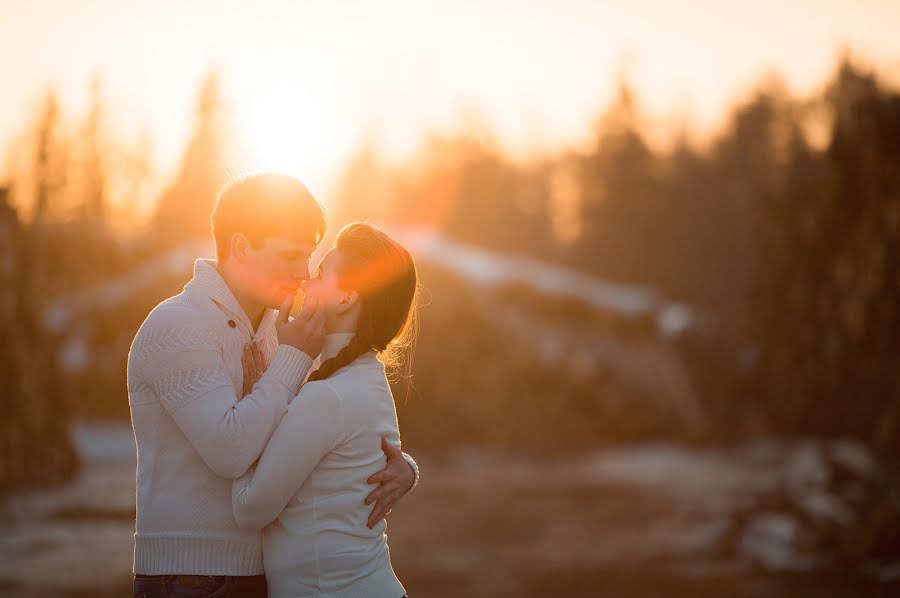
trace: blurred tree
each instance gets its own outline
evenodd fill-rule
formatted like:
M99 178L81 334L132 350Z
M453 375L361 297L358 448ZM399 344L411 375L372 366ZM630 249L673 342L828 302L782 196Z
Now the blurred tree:
M118 272L118 251L109 219L111 198L110 191L111 172L121 150L121 145L109 131L108 110L103 98L101 79L93 79L89 85L90 102L73 143L73 158L70 178L75 182L69 186L69 194L76 198L68 218L58 226L51 245L55 250L54 260L63 266L56 281L65 294L96 285Z
M884 88L873 75L844 60L824 99L833 117L831 140L823 156L811 150L800 135L791 134L786 145L790 165L784 191L766 196L762 256L757 268L755 301L756 333L763 357L760 377L768 392L768 406L773 420L785 429L825 433L851 433L874 442L881 450L894 451L900 444L900 367L900 338L897 334L900 318L900 168L900 94Z
M152 181L154 180L153 149L152 137L145 131L139 136L135 142L123 148L118 163L118 167L113 174L112 187L116 190L120 219L119 224L126 227L133 227L141 221L142 217L141 211L152 189Z
M4 390L4 416L0 422L0 493L29 484L58 481L73 473L76 466L75 454L70 440L66 406L59 400L60 390L55 345L45 332L43 318L43 302L32 279L38 274L34 252L41 245L30 238L35 232L34 224L30 230L21 223L15 210L9 205L7 188L0 186L0 347L0 383Z
M581 192L579 176L580 172L580 158L574 151L569 151L557 160L549 160L544 166L544 179L549 199L548 209L552 224L553 238L565 249L578 240L583 232L583 225L580 214L581 198Z
M196 103L195 124L178 172L173 182L160 197L151 228L152 244L159 249L171 247L190 239L209 238L210 232L209 218L217 192L225 178L229 152L228 121L217 74L213 72L208 75L200 90Z
M756 266L753 261L758 257L761 231L760 214L766 201L783 193L792 167L793 152L804 144L796 104L788 95L780 79L772 75L752 98L734 111L729 129L716 145L712 157L716 164L724 222L718 223L728 234L722 240L729 253L730 266L721 285L723 313L727 316L727 321L742 335L746 335L752 272Z
M39 312L46 304L46 299L59 287L54 285L64 271L65 266L58 258L58 222L65 213L71 162L68 143L63 137L60 106L55 92L50 90L39 107L37 124L32 133L33 162L28 167L29 173L23 173L22 182L31 188L33 195L31 202L31 220L28 234L22 237L23 247L21 255L30 274L22 279L21 283L28 286L26 293L32 295L37 302L35 307Z
M330 207L332 220L329 227L333 232L343 224L357 220L366 220L375 216L379 220L390 221L394 210L392 203L394 199L392 191L394 186L392 177L379 162L377 150L374 140L369 140L363 143L347 164L338 183L333 202Z
M61 116L59 103L55 92L51 89L44 99L35 132L34 159L31 176L35 195L31 204L31 218L40 226L50 217L58 214L58 198L66 180L66 164L62 154Z
M550 199L545 171L536 166L530 169L515 166L493 147L463 139L451 149L450 159L445 160L442 175L433 180L433 196L441 189L450 196L445 200L448 207L444 230L451 236L465 242L501 251L544 257L552 238L552 223L549 213Z
M543 163L530 168L519 168L508 161L484 135L464 134L452 137L430 136L412 161L400 168L389 169L379 164L373 144L365 145L349 164L339 184L334 212L339 223L354 219L372 220L400 227L437 229L454 238L484 247L547 257L546 253L553 250L552 222L550 216L549 168Z
M79 208L80 216L83 220L94 223L95 226L102 227L108 210L107 158L109 143L106 130L106 115L102 97L102 85L98 78L90 83L90 107L85 119L82 132L83 156L79 164L81 172L81 194L82 198Z
M581 181L581 207L582 235L572 247L572 262L578 267L592 274L623 282L646 284L653 281L652 265L654 254L665 253L666 249L656 247L662 203L659 175L659 161L643 139L636 100L633 92L627 83L621 81L617 99L599 121L594 149L583 159Z

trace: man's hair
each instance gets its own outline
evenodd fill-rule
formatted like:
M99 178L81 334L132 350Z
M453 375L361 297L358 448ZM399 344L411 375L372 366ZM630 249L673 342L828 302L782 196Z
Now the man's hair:
M284 174L263 172L237 177L225 183L219 193L210 220L216 248L217 259L221 261L229 257L231 237L238 232L244 234L255 248L259 248L265 239L283 234L291 234L308 239L312 245L317 245L324 235L326 226L324 214L321 207L304 185L295 178Z

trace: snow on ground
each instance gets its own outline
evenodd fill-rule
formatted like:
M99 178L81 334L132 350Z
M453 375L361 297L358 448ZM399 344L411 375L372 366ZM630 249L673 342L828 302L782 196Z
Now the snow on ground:
M57 596L83 588L99 588L129 582L133 550L135 465L136 461L133 434L128 423L80 423L72 427L73 439L81 457L82 469L72 482L53 489L31 489L8 497L3 504L0 526L0 596Z
M453 453L417 455L424 474L419 488L399 505L390 519L391 552L395 568L412 594L427 596L551 596L541 589L559 578L612 579L619 575L642 596L680 582L682 590L669 595L723 595L716 593L695 593L699 579L714 589L724 578L731 588L748 586L748 592L727 595L855 595L846 588L892 583L900 569L891 563L873 565L869 574L842 572L836 583L820 554L801 551L797 543L803 532L795 513L761 510L740 526L733 517L759 496L787 486L807 497L820 492L830 476L826 452L871 473L876 471L866 448L850 441L831 443L768 440L733 448L694 448L660 443L591 452L578 457L537 459L470 448ZM134 506L134 443L129 423L78 422L71 430L85 467L73 482L57 488L25 491L6 498L0 519L0 596L70 595L101 588L127 589L130 579ZM568 595L594 596L590 583L570 582ZM767 593L759 594L752 585L764 584ZM734 552L722 548L731 542Z
M668 336L676 336L691 325L694 317L692 310L687 306L666 301L653 290L637 286L617 283L593 277L530 257L516 254L495 252L449 239L436 230L390 230L392 236L409 248L417 258L447 268L474 283L489 286L516 283L524 284L538 292L549 295L576 298L599 310L617 313L627 318L649 315L655 318L660 332Z

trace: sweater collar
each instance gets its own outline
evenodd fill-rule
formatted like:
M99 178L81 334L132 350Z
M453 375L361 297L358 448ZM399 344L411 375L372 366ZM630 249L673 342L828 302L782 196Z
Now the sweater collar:
M321 352L321 361L324 361L337 355L340 351L342 349L348 345L355 335L355 333L335 333L327 335L325 343Z
M214 260L202 258L197 258L194 264L194 275L191 281L185 286L184 290L200 293L210 298L233 318L240 320L248 330L252 330L249 318L234 296L231 290L217 269ZM271 309L266 310L255 335L264 334L269 326L274 324L277 312Z

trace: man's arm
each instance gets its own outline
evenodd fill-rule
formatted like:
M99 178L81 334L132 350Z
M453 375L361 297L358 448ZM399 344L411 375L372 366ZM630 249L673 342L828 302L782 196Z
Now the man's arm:
M389 514L396 502L412 489L418 483L419 475L418 466L411 456L401 452L400 447L390 444L386 438L382 438L382 449L387 457L387 463L384 469L374 474L367 479L367 483L379 485L365 499L365 504L375 504L368 518L367 525L370 529L379 521Z
M144 381L150 386L165 408L211 470L222 477L235 478L243 474L262 452L269 437L284 414L289 399L297 393L300 383L311 367L312 358L296 347L280 344L269 367L248 396L239 401L218 344L215 331L200 327L183 317L173 321L161 321L140 332L132 350L138 352L134 360Z

